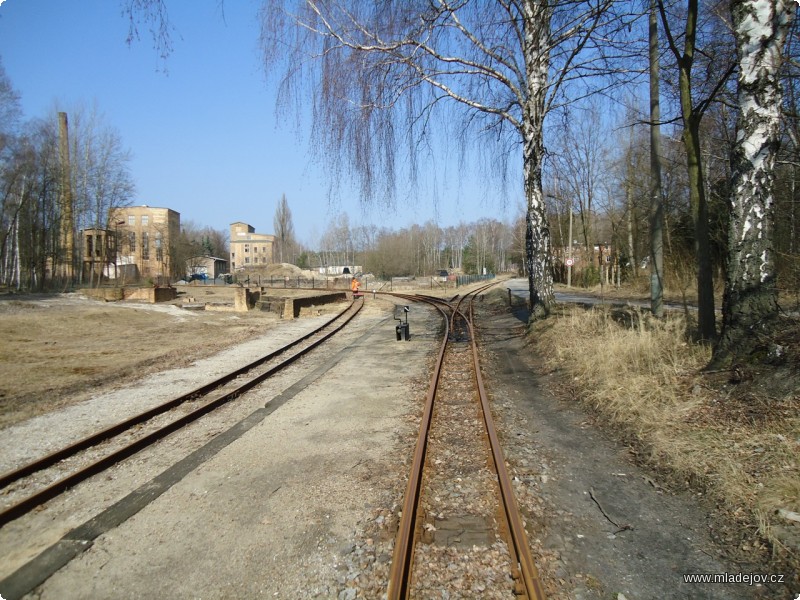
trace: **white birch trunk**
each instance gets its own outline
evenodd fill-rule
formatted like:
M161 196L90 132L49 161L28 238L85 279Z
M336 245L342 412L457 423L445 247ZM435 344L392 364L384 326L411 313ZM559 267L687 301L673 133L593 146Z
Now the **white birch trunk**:
M528 272L531 316L538 319L549 314L554 300L551 260L550 235L542 186L542 161L544 157L543 128L545 97L548 79L551 7L544 0L527 0L524 5L524 51L527 80L527 99L523 109L523 172L527 207L526 230L526 264Z
M14 220L14 244L15 248L14 257L14 273L16 288L19 292L21 288L21 271L20 256L19 233L19 216L17 215Z
M793 0L731 0L731 9L739 62L738 99L740 110L737 126L738 132L732 160L733 179L728 240L728 262L723 310L723 336L716 353L717 359L731 351L741 355L747 353L755 332L764 328L778 313L776 279L773 244L774 232L774 165L779 143L779 122L782 96L779 77L782 49L796 8Z

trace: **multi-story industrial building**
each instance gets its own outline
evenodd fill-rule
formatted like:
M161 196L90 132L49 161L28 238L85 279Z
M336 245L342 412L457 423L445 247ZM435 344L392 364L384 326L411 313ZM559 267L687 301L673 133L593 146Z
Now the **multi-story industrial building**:
M182 277L185 265L177 264L175 248L180 234L180 214L174 210L143 205L113 209L109 216L109 227L116 240L116 275L128 279L150 279L158 283L167 283L177 276Z
M274 247L276 239L274 235L256 233L254 228L245 222L235 222L230 225L230 260L231 272L235 271L266 266L274 262Z

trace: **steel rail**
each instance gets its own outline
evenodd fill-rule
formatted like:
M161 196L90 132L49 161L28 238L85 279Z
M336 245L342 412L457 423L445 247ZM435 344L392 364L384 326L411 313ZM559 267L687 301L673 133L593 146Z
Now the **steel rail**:
M187 401L203 396L235 379L244 373L276 357L317 334L344 316L351 309L352 303L332 319L315 329L286 345L244 366L195 389L79 440L65 447L37 459L16 469L0 475L0 489L19 479L51 466L77 453L107 440L132 427L170 410Z
M443 308L437 302L420 297L415 299L427 302L436 308L442 314L445 332L426 398L419 430L418 438L413 457L410 475L405 494L401 518L396 536L387 594L387 600L395 600L407 597L414 552L413 536L418 514L419 500L421 489L423 467L427 450L427 442L432 418L433 406L449 336L449 319ZM411 300L410 296L403 296Z
M426 302L436 307L442 315L445 326L445 333L425 402L400 520L396 537L387 593L387 600L397 600L408 598L414 555L414 535L417 523L423 471L436 393L441 375L444 358L451 334L455 331L457 315L463 320L470 341L477 388L485 426L500 491L500 501L507 525L509 540L509 553L515 566L512 575L517 582L516 592L532 600L543 600L545 596L530 550L530 546L515 497L494 423L481 373L474 326L474 301L478 294L495 285L489 284L462 296L453 298L450 302L434 297L391 294L398 297ZM466 313L461 310L461 305L468 299L469 308ZM441 306L446 305L451 311L449 317Z
M458 307L463 300L464 296L456 296L451 301L429 296L389 292L383 294L412 301L420 301L428 303L440 312L444 326L444 334L424 405L419 430L403 504L402 513L395 541L387 591L387 600L405 599L408 595L414 555L414 534L418 518L419 501L421 492L423 469L427 448L434 403L447 347L450 340L451 326L454 322L453 317L456 311L452 306L452 301L458 300ZM453 312L449 316L442 306L449 308Z
M239 385L234 389L127 445L58 480L46 487L5 509L0 512L0 527L19 517L77 484L121 461L251 389L275 373L285 368L327 340L343 328L363 308L363 299L351 314L333 329L306 347L255 377ZM353 307L353 304L347 309L318 329L268 356L276 356L332 324ZM235 378L229 374L215 381L226 380L223 384L203 386L206 394ZM264 357L235 372L237 376L265 362L268 358ZM185 396L197 395L196 391Z
M483 415L499 485L502 501L517 564L521 574L522 583L527 597L532 600L543 600L545 597L540 578L530 550L530 545L513 489L512 482L505 464L505 459L495 426L481 372L477 342L474 333L474 318L473 301L469 306L469 319L467 323L472 340L472 351L475 375Z

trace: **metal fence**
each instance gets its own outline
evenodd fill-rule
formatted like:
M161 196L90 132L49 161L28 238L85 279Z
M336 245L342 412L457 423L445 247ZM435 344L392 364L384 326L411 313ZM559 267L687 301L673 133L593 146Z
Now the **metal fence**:
M239 274L226 279L220 278L192 282L188 285L239 285L247 287L294 289L349 290L352 278L348 276L309 278L303 277L248 275ZM495 275L465 275L441 277L437 276L414 277L395 277L385 280L372 277L368 275L359 277L360 291L382 291L386 292L416 290L444 290L453 289L479 281L494 279Z

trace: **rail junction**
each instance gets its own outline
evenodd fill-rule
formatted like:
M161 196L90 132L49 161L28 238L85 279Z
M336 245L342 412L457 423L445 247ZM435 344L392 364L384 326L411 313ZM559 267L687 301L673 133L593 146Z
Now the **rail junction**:
M473 304L478 293L491 286L485 286L464 296L445 301L422 297L412 298L435 306L443 316L444 336L427 394L395 544L388 591L389 600L411 597L443 597L450 593L441 572L465 569L464 576L487 556L506 566L507 579L497 581L487 576L482 593L491 585L498 593L506 584L510 598L514 595L532 599L545 598L534 562L495 426L481 371L473 315ZM442 480L459 482L459 493L446 497ZM473 553L471 561L459 559Z

